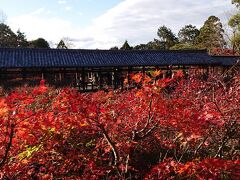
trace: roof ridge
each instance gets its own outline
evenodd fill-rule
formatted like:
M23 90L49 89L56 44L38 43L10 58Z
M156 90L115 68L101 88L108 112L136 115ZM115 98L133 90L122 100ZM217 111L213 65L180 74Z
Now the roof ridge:
M188 50L117 50L99 49L66 49L48 48L12 48L6 47L8 48L2 48L1 46L0 50L18 50L16 51L22 50L39 51L63 51L68 52L66 51L73 52L95 52L93 51L98 52L176 52L180 53L193 52L203 52L207 53L207 51L206 49L196 50L198 49Z

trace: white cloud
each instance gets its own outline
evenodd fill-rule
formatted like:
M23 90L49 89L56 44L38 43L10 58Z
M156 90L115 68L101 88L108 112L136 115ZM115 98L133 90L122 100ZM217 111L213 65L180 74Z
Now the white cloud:
M45 13L45 9L44 8L40 8L30 13L32 15L39 15L43 13L44 11Z
M68 2L65 0L59 0L58 3L59 4L66 4Z
M83 12L78 12L76 13L78 16L82 16L83 14Z
M66 6L65 9L66 10L68 11L72 10L72 7L70 6Z
M150 41L157 37L156 33L159 26L164 25L171 28L176 33L182 27L187 24L192 24L198 27L202 26L203 22L211 15L215 15L224 19L225 17L225 13L231 9L231 2L224 0L204 0L200 1L184 0L179 1L173 0L125 0L120 3L100 16L95 18L92 22L92 24L87 27L82 28L77 25L75 25L68 21L55 17L45 17L41 15L47 11L44 9L39 9L35 12L10 19L11 21L11 27L19 28L30 38L37 38L41 36L52 41L59 41L59 39L66 36L76 40L74 41L76 48L109 48L116 45L121 46L126 39L133 45ZM71 10L70 6L65 10Z
M98 39L100 41L111 38L113 40L112 44L120 45L127 39L132 44L144 43L151 40L156 37L157 30L159 26L164 25L173 29L174 32L176 32L182 27L187 24L192 24L200 27L203 23L210 15L214 15L222 17L224 16L224 12L228 10L227 8L231 7L231 3L224 0L211 0L210 2L207 0L198 1L184 0L179 1L173 0L125 0L101 16L94 20L93 29L97 29Z
M69 34L71 34L71 32L76 30L76 28L72 26L71 22L55 17L47 17L42 15L44 15L49 11L42 9L40 14L40 10L35 11L31 13L11 18L9 20L10 27L15 31L20 28L21 31L24 32L29 40L35 39L41 37L45 38L46 40L53 41L57 42L58 41L63 37Z

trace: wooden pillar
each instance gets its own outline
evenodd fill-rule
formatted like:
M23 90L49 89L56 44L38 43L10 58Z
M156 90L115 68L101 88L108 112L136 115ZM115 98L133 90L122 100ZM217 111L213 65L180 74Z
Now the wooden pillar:
M123 69L124 68L118 68L118 79L120 88L123 89L124 79L123 74L124 76Z
M114 67L114 89L115 89L119 88L117 86L117 69L118 68Z
M142 74L145 75L145 66L143 66L142 69Z
M103 87L103 82L102 69L100 67L99 76L99 86L101 90Z
M84 92L86 88L85 83L85 68L82 68L82 73L81 74L82 80L82 84L81 85Z
M63 68L63 77L62 78L65 83L66 77L66 68Z
M75 81L79 80L78 79L78 73L76 71L75 76Z
M27 79L27 71L28 70L24 69L23 74L23 78L26 79Z
M128 69L127 77L128 81L128 85L129 84L131 80L130 75L132 72L132 67L129 66Z
M3 72L2 69L0 69L0 82L2 82L3 79ZM1 83L0 84L1 84Z
M44 73L44 69L42 67L41 72L41 78L42 80L45 79Z

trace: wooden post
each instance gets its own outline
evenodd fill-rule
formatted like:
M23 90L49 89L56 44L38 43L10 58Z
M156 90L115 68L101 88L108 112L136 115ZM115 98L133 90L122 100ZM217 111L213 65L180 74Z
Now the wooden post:
M100 67L99 76L99 84L101 90L103 87L103 80L102 73L102 69Z
M44 75L44 69L42 67L41 72L41 79L43 80L45 78Z
M84 92L86 88L85 87L85 70L86 69L82 68L82 75L81 73L82 79L82 88Z
M130 75L132 72L132 66L131 68L129 65L127 75L128 83L129 85L131 78L130 80Z
M66 78L66 70L67 69L63 68L63 77L62 77L64 81Z
M145 74L145 66L142 66L142 71L144 77Z
M114 89L117 89L117 69L118 68L114 67Z
M76 68L75 78L74 87L78 86L77 85L78 79L78 75L77 70Z
M25 80L26 76L24 67L22 70L22 80Z
M2 78L2 69L0 69L0 81Z

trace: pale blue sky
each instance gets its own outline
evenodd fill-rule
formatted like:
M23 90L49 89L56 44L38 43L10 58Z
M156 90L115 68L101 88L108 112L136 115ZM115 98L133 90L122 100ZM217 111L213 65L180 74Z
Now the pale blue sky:
M42 37L49 41L53 44L58 42L61 38L66 37L72 40L75 48L96 48L107 49L113 46L121 46L125 40L129 41L130 45L134 45L150 41L157 37L157 30L160 26L165 25L177 33L180 28L188 24L192 24L201 27L203 23L209 16L214 15L220 17L223 23L226 23L228 18L232 12L233 7L230 0L203 0L199 1L187 0L0 0L0 9L7 15L7 19L6 23L15 31L19 29L26 34L28 40L30 40Z
M8 17L16 16L27 13L30 13L43 8L48 12L47 16L56 16L63 19L68 20L77 24L81 26L85 26L90 24L92 19L102 14L107 10L118 4L122 0L0 0L0 9L4 11Z

